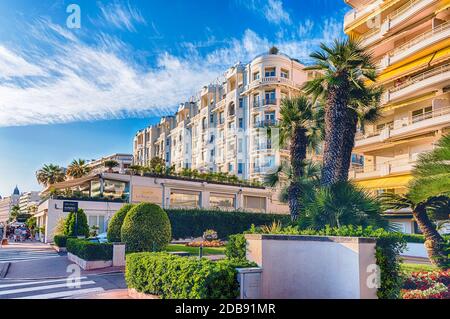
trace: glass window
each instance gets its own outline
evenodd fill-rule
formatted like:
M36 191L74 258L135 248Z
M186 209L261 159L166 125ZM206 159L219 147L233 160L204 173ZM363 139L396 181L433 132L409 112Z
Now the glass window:
M239 100L239 108L242 108L243 106L243 100L241 97Z
M122 199L128 199L129 193L129 188L128 184L124 182L118 181L107 180L105 179L104 181L103 196L106 197L117 199L121 198Z
M243 128L243 118L239 118L239 128Z
M289 78L289 71L284 69L281 69L281 73L280 74L282 78L290 79Z
M254 82L255 80L259 80L260 78L260 73L259 72L255 72L254 74L253 72L253 78Z
M260 212L265 211L265 204L266 198L264 197L248 196L244 196L244 208L247 210L251 211L255 211Z
M415 123L423 120L428 119L432 117L432 106L430 106L428 107L413 111L412 114L412 122Z
M265 77L274 77L276 74L276 70L273 66L273 68L266 68L265 71Z
M243 163L238 163L238 174L242 174L243 172Z
M235 208L235 195L231 194L219 194L211 193L210 196L210 207L213 208L227 208L225 209Z
M170 196L170 207L175 208L196 208L200 207L200 193L198 192L178 191L172 190Z

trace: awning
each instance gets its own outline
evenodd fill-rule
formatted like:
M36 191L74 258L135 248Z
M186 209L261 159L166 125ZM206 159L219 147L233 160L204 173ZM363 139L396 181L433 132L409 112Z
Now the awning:
M432 62L439 62L440 58L444 60L450 58L450 46L445 48L438 51L427 55L395 69L390 71L385 72L379 75L377 79L377 83L382 83L388 80L391 81L397 78L410 74L414 73L418 71L422 68L428 67L430 63L433 64Z
M92 176L88 176L76 179L66 181L58 183L52 184L54 185L49 185L42 193L48 192L51 189L67 189L73 187L82 185L92 180L94 180L99 179L100 175L90 175Z
M392 110L406 106L416 103L420 102L425 101L436 96L436 92L432 92L421 96L401 101L401 102L394 103L383 106L383 111L388 111Z
M354 182L360 187L368 189L373 189L402 188L407 187L413 176L409 175L403 175L401 176L397 176L375 179L371 180L359 181Z
M435 11L435 14L437 14L449 8L450 8L450 2L445 1L443 2L447 2L445 4Z

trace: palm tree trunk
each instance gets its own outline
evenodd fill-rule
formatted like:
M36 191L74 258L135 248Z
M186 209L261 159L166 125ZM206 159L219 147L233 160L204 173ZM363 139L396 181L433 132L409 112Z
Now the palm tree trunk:
M348 180L348 174L351 163L351 158L356 134L357 124L357 115L347 109L347 114L348 112L345 128L342 134L343 138L342 152L339 158L340 166L337 177L337 181L344 182Z
M322 185L329 186L337 182L342 163L338 160L343 154L343 143L345 136L343 135L346 127L346 119L348 115L347 111L348 93L348 81L342 80L340 85L334 85L329 88L325 111L325 131L322 176Z
M444 253L445 243L444 239L442 237L438 232L429 218L426 211L427 203L421 203L416 206L413 212L413 215L417 223L425 238L425 242L424 244L431 263L441 268L445 268L448 263L448 256Z
M299 180L304 174L304 162L306 158L307 146L307 140L306 131L303 127L298 127L294 130L294 134L291 138L290 149L290 157L291 165L293 173L293 177L290 185L288 191L288 202L290 210L292 220L295 221L298 217L300 213L300 209L299 200L301 195L302 189Z

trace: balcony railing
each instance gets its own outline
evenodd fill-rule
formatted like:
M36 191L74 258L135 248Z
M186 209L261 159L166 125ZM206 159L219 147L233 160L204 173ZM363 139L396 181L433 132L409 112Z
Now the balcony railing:
M271 99L255 100L253 104L253 105L255 108L267 106L272 105L277 105L278 101L278 99L274 98L269 98Z
M345 14L344 20L345 24L346 24L350 23L363 16L373 11L381 5L384 0L376 0L371 2L373 3L367 4L359 9L353 9Z
M439 25L433 29L423 33L413 38L407 42L393 50L389 52L389 56L391 57L395 55L403 52L407 50L413 46L435 35L443 32L449 29L450 29L450 21L448 21L444 23L440 25Z
M389 14L386 19L387 20L391 20L395 18L408 10L413 7L418 3L422 1L423 0L410 0L402 6L397 9Z
M450 71L450 63L432 69L417 75L413 77L406 82L396 87L390 89L389 92L392 93L399 91L405 88L414 84L422 81L431 77L442 74L446 72Z
M256 121L254 124L255 129L256 128L260 128L276 126L278 123L278 121L276 120L264 120L260 121Z
M428 119L435 118L445 115L450 114L450 106L445 106L447 107L440 108L436 110L430 111L432 112L426 112L424 113L419 115L413 116L409 119L409 125L423 121Z
M356 166L351 168L350 171L352 171L358 174L367 173L380 172L384 171L388 174L390 172L394 170L398 170L399 167L403 167L406 170L416 163L416 161L410 160L391 160L393 161L388 161L383 163L377 164L373 164L361 166Z

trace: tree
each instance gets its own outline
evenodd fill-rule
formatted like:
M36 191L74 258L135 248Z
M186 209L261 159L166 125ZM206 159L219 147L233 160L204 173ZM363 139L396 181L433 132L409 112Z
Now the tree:
M89 237L89 226L87 220L87 216L81 208L76 212L70 212L66 218L65 221L64 235L69 236L82 236Z
M46 187L65 180L65 176L64 172L62 168L56 165L52 164L45 164L43 167L36 172L36 178L39 184L46 186Z
M86 161L82 159L77 159L79 160L74 159L68 167L67 170L66 174L71 177L76 178L80 178L86 175L90 172L90 168L86 166Z
M446 135L440 139L435 148L430 152L421 154L413 171L413 179L410 184L407 195L386 194L382 194L381 198L385 209L396 209L407 208L411 209L414 217L425 238L425 246L431 262L442 268L449 268L449 260L447 251L448 245L437 230L430 217L434 215L445 215L448 219L450 203L450 135Z
M314 107L304 95L290 99L283 99L280 110L281 118L279 127L280 131L280 145L289 144L290 158L290 165L292 172L291 180L288 191L288 202L292 219L295 220L299 215L299 200L302 190L300 179L303 177L307 150L315 148L322 139L323 127L323 114L321 106Z
M113 172L113 168L119 166L119 163L117 161L113 160L105 160L103 163L106 168L108 168L108 172L112 173Z
M163 174L166 170L165 160L159 157L153 157L150 161L149 165L150 171L151 173L156 174Z
M325 136L322 175L322 184L328 186L339 181L347 181L351 150L354 144L354 138L357 126L358 112L355 108L370 101L371 108L377 109L381 91L368 86L368 83L375 82L376 76L376 68L369 53L365 51L359 41L352 39L344 40L335 40L334 44L330 47L324 44L320 46L321 50L309 55L314 59L315 64L304 69L319 71L317 76L305 84L305 92L311 96L314 101L319 98L325 100Z
M9 221L12 221L10 222L17 220L17 218L20 214L20 207L17 205L16 205L12 207L10 212Z
M300 201L301 205L302 213L299 218L299 227L306 229L312 229L319 230L324 228L328 225L332 227L340 227L345 225L372 226L379 228L386 228L388 225L387 221L383 219L380 213L381 209L380 203L366 192L354 186L351 182L346 181L336 183L330 186L312 187L303 193Z

